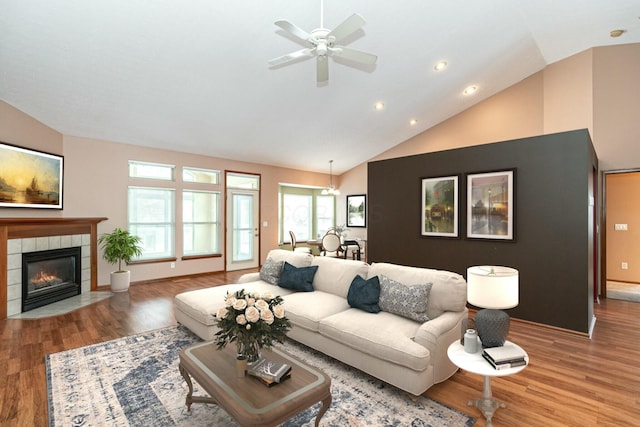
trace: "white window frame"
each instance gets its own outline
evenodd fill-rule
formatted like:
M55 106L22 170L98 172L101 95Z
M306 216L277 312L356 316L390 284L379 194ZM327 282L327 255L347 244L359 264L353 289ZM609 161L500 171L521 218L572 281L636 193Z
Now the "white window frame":
M182 206L182 216L183 238L183 257L188 257L214 255L221 253L221 207L221 195L219 191L196 190L188 189L183 189ZM195 193L201 193L215 195L215 206L212 208L215 209L214 220L210 221L188 221L185 219L187 210L187 206L186 195ZM186 228L209 224L215 229L215 241L210 242L211 251L199 251L187 252L187 239L189 235Z
M333 197L334 201L333 206L333 211L332 226L335 227L336 217L336 200L335 196L321 195L322 189L311 187L296 186L280 184L279 189L279 238L280 242L290 242L289 230L285 228L284 222L285 202L285 195L289 194L294 195L305 195L311 197L311 211L309 214L309 238L314 239L327 230L320 230L318 223L318 197ZM300 238L296 235L297 240L305 240Z
M157 163L129 160L128 174L130 178L138 178L159 180L168 181L175 181L175 165ZM168 176L163 176L160 174L153 173L154 169L157 172L164 172L168 174ZM145 169L150 173L144 173Z
M171 188L131 186L130 186L128 188L128 228L132 233L141 237L142 255L134 260L137 261L144 261L160 259L175 258L175 228L176 224L175 215L175 189ZM169 218L162 221L141 221L139 217L133 218L133 212L136 208L137 202L131 199L136 195L131 193L137 190L142 190L164 192L165 196L169 196L169 200L165 202L169 209ZM146 239L144 233L140 233L139 229L146 228L155 228L163 235L163 239L167 242L163 251L159 252L149 252L150 239Z
M197 183L211 185L219 185L221 180L220 178L221 174L219 170L208 169L185 166L182 169L182 178L183 182L189 184L193 183ZM197 177L199 173L210 176L212 177L212 181L208 181L198 180ZM191 180L185 177L190 173L194 175L195 179Z

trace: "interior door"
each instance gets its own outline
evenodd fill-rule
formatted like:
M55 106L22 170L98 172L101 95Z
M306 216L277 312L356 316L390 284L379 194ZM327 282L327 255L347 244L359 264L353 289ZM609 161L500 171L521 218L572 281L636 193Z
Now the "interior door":
M229 271L252 268L257 268L259 264L259 189L247 189L230 187L229 183L235 181L227 179L226 223L226 270Z

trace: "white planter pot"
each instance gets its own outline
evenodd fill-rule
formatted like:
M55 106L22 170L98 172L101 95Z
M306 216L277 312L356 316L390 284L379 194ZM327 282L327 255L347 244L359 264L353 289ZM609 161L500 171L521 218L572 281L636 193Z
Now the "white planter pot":
M111 292L124 292L129 289L130 281L130 271L125 271L121 272L111 272Z

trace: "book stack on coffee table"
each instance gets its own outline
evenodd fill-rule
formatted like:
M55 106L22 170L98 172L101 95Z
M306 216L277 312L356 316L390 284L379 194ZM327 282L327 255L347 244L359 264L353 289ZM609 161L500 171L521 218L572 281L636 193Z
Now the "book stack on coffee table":
M247 373L250 375L255 377L269 387L282 382L291 377L291 368L288 364L272 360L266 358L262 358L247 368Z
M518 347L508 342L504 345L499 347L485 348L482 354L485 359L497 370L513 368L526 365L526 353Z

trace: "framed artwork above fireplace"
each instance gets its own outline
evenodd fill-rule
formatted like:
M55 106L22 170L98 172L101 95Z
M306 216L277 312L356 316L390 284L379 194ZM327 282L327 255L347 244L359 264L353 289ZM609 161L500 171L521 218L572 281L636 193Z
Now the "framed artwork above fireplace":
M61 156L25 148L0 142L0 207L25 208L63 209L63 157Z

